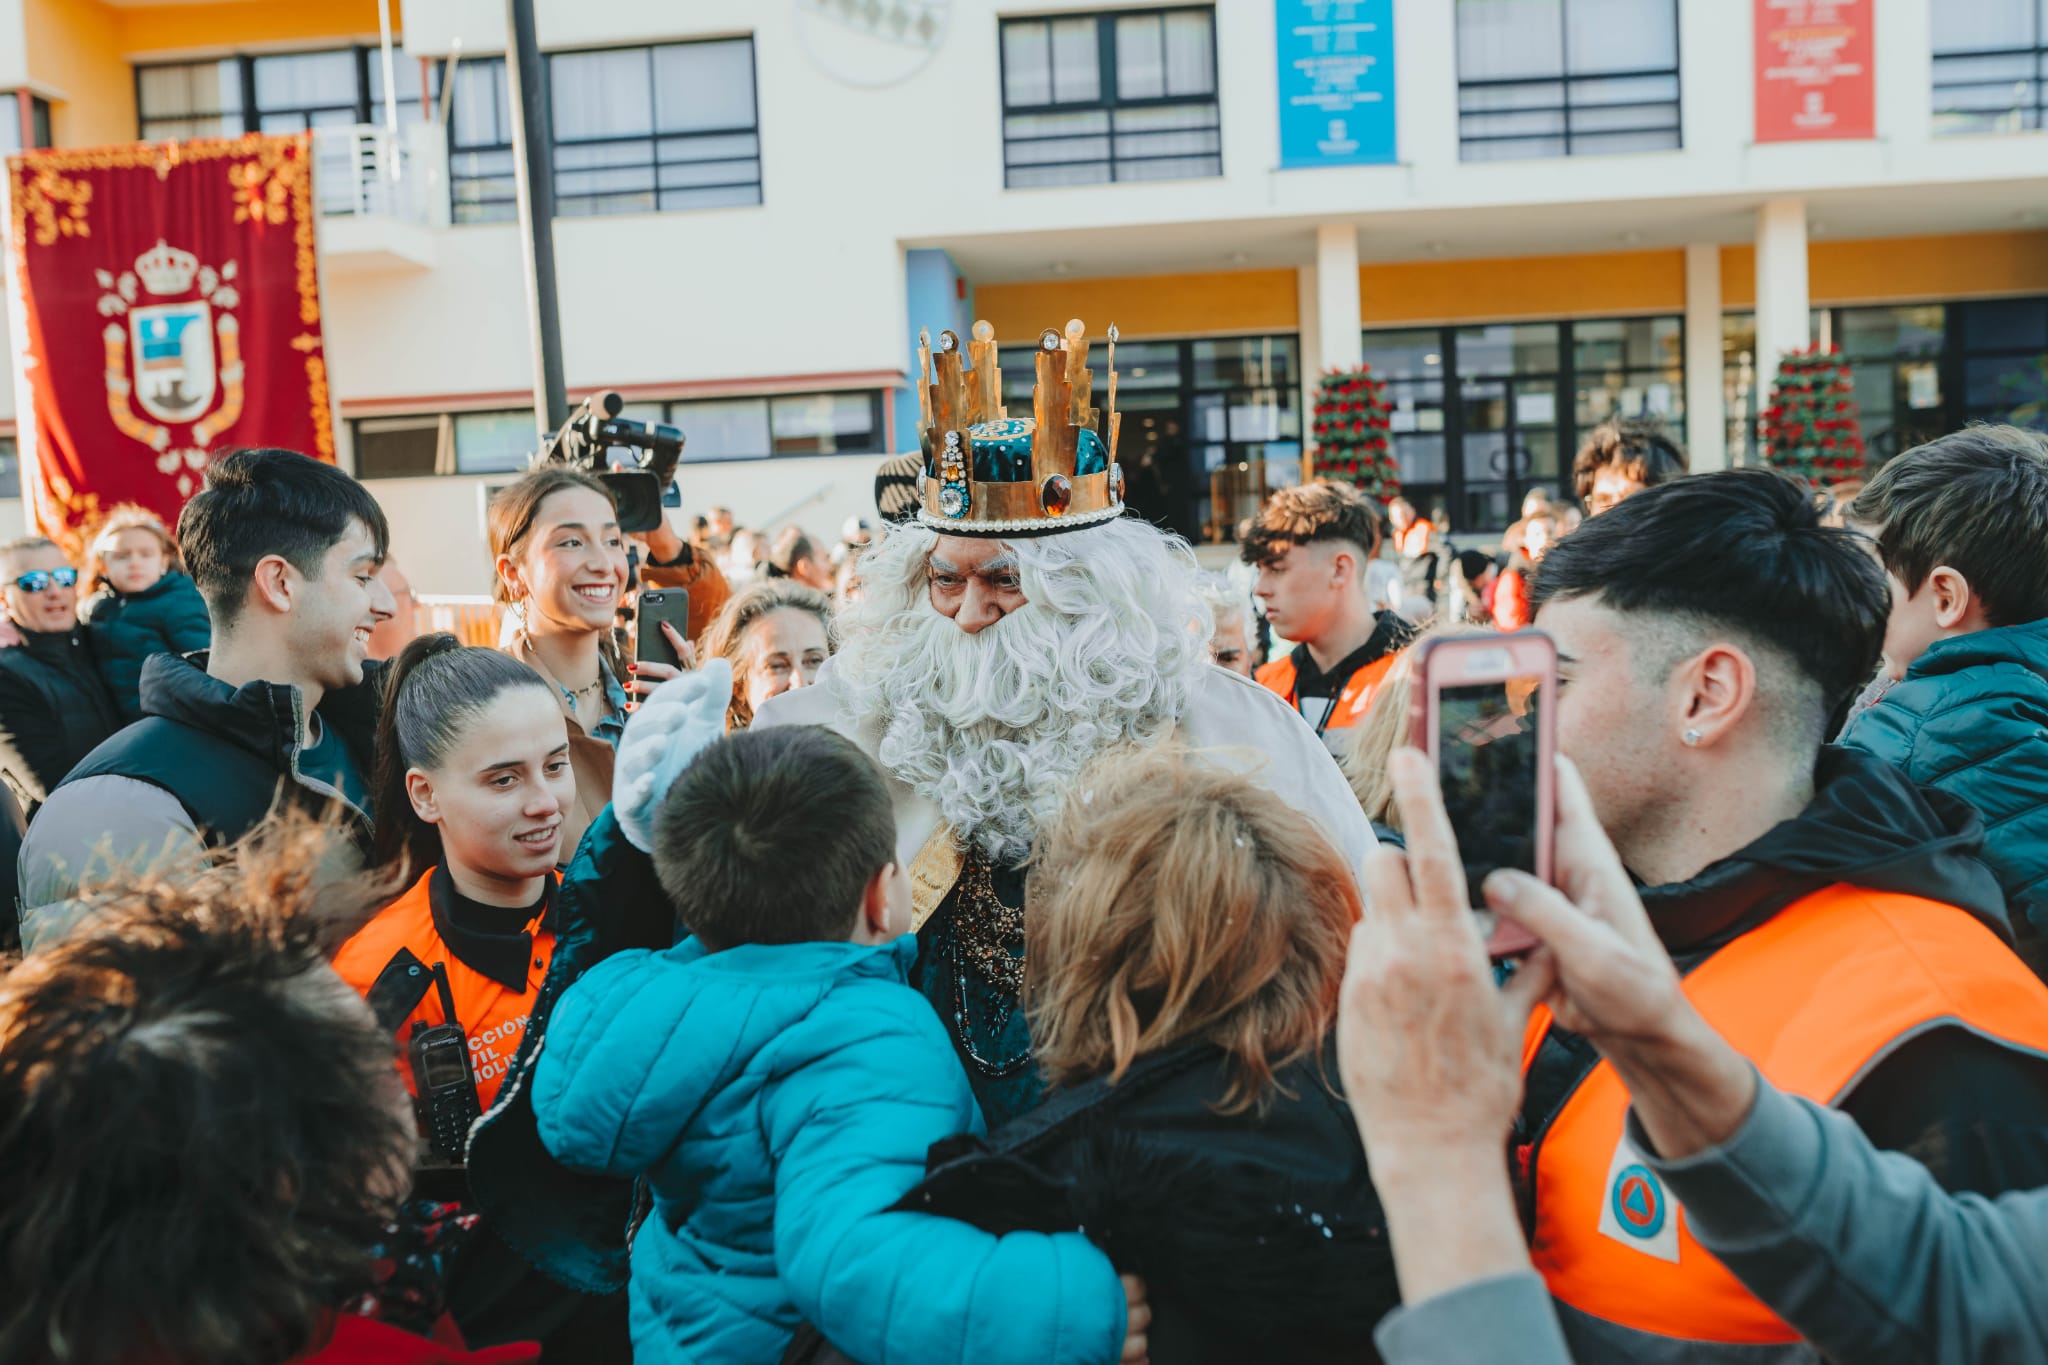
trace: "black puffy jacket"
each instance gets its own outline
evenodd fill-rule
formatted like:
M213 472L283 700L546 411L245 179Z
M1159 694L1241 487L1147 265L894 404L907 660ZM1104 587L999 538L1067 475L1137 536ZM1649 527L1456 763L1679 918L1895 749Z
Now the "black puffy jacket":
M1144 1277L1154 1315L1149 1356L1154 1365L1236 1365L1256 1361L1355 1365L1378 1360L1372 1329L1400 1300L1384 1219L1349 1105L1338 1091L1334 1044L1279 1071L1284 1091L1263 1112L1217 1113L1230 1079L1219 1050L1198 1043L1142 1058L1116 1084L1100 1079L1055 1094L987 1139L955 1139L933 1148L930 1175L897 1206L969 1221L993 1232L1083 1230L1106 1251L1119 1271ZM807 1332L784 1358L825 1364L842 1358Z
M23 645L0 650L0 773L25 811L30 815L75 765L122 725L112 699L101 678L83 628L64 632L22 631Z

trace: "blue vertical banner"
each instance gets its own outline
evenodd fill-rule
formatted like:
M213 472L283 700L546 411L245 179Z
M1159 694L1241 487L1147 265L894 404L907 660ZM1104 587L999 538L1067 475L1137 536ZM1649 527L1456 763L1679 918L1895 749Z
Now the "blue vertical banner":
M1281 168L1395 163L1397 151L1392 0L1275 0Z

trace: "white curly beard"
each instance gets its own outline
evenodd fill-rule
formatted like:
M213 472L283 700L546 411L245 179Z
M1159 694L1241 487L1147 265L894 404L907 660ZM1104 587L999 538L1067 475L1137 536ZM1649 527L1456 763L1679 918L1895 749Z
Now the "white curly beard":
M921 526L896 530L859 564L862 600L841 617L834 671L848 714L881 725L878 759L884 768L937 805L948 823L992 858L1012 867L1027 858L1037 828L1057 813L1082 766L1120 743L1157 741L1181 718L1207 659L1212 617L1197 595L1195 562L1184 542L1128 518L1087 529L1004 543L1017 557L1026 605L972 636L931 607L925 565L938 534Z

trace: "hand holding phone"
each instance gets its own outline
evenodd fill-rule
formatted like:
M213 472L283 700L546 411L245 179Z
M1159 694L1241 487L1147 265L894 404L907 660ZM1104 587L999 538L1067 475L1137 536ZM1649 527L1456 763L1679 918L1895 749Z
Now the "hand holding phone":
M1549 884L1554 881L1556 649L1549 637L1535 630L1509 634L1442 638L1424 642L1412 666L1416 680L1410 707L1412 743L1427 754L1437 769L1444 804L1457 837L1473 909L1493 921L1480 893L1485 877L1500 867L1518 868ZM1489 923L1488 952L1496 958L1523 954L1538 945L1519 925Z
M683 667L685 662L661 628L665 624L672 625L677 634L686 638L689 598L686 589L644 589L638 597L635 619L635 662L664 664L673 667Z

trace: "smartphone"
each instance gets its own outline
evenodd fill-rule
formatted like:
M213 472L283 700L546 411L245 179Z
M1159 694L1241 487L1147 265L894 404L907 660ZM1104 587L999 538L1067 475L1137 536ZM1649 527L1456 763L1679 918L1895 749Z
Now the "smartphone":
M1538 941L1520 926L1496 922L1484 905L1481 887L1487 875L1502 867L1520 869L1548 883L1553 880L1555 805L1555 724L1557 664L1555 643L1542 632L1527 630L1503 635L1444 638L1425 642L1415 663L1410 712L1412 742L1436 764L1445 807L1458 840L1473 908L1485 917L1489 953L1498 959L1528 952Z
M673 625L679 635L687 639L688 592L680 589L646 589L638 595L635 622L635 661L660 663L680 668L682 660L661 629L664 623Z

